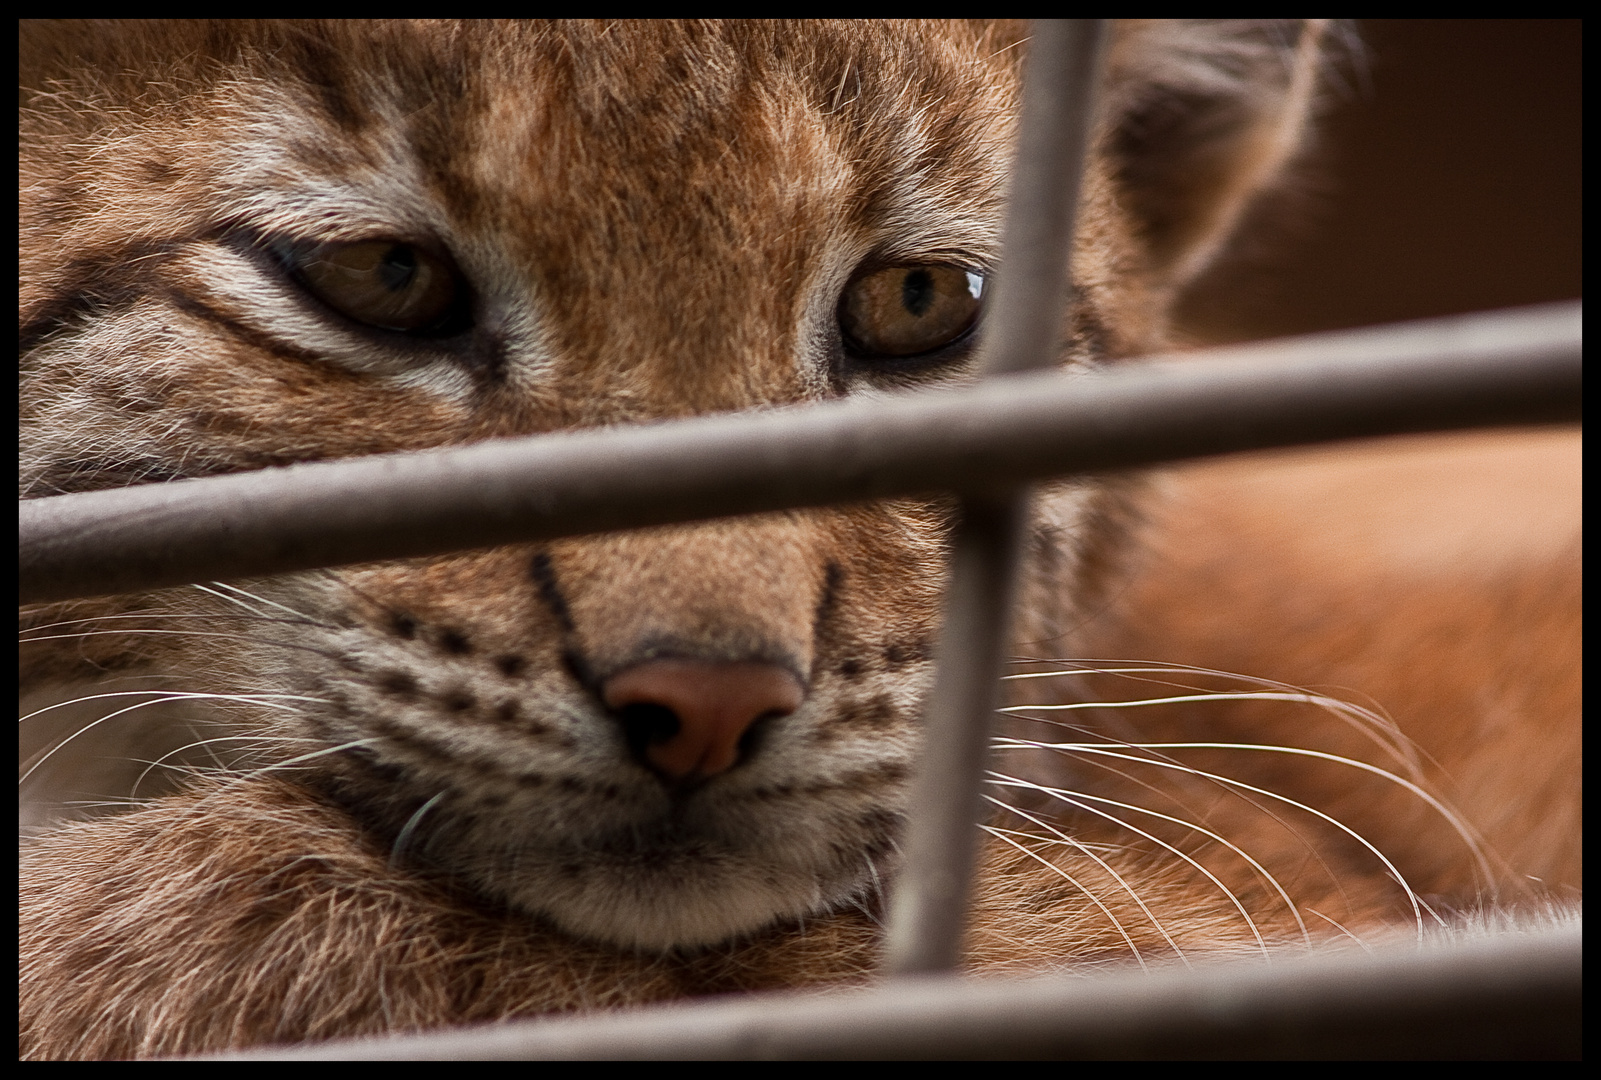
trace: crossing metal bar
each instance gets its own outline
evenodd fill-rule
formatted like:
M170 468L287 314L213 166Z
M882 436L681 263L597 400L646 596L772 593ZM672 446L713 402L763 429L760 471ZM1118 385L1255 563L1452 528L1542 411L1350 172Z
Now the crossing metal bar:
M1575 302L1265 342L1078 374L1053 372L1007 375L967 389L591 432L568 433L22 501L19 505L19 601L28 603L423 555L635 527L845 502L949 492L993 495L1001 487L1056 476L1102 472L1246 450L1306 445L1330 440L1505 425L1577 422L1580 418L1582 306Z
M1306 956L1280 955L1271 964L1241 960L1098 975L988 981L936 975L897 980L879 989L828 993L786 993L682 1003L579 1018L557 1017L412 1035L255 1050L215 1056L219 1060L877 1059L1296 1058L1578 1058L1581 1048L1582 938L1577 924L1538 932L1421 949L1415 945Z
M1010 641L1017 574L1027 530L1030 501L1028 487L1003 485L999 495L964 497L952 539L951 576L936 659L936 680L923 717L920 748L903 848L905 861L892 895L886 938L886 970L899 975L955 969L958 962L982 807L982 787L1004 651ZM999 270L981 352L980 377L1048 367L1054 363L1064 307L1072 302L1070 260L1075 232L1076 208L1106 28L1103 20L1045 20L1034 23L1026 69L1021 124Z

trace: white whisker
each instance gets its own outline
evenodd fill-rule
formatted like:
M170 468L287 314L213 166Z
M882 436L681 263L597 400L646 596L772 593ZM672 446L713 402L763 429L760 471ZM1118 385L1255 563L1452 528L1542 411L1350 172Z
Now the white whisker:
M1141 910L1178 957L1183 960L1185 955L1161 923L1149 909L1138 894L1117 871L1113 870L1108 863L1085 846L1056 827L1020 809L1001 802L988 794L983 797L991 803L1021 817L1046 830L1062 842L1085 854L1116 880Z
M1002 677L1003 681L1051 678L1079 675L1116 675L1127 678L1137 675L1193 675L1232 680L1290 695L1280 700L1309 704L1336 715L1370 738L1391 757L1405 763L1412 775L1420 775L1419 751L1415 743L1404 734L1394 720L1378 709L1362 706L1341 698L1319 693L1279 681L1241 673L1189 665L1151 661L1110 660L1102 662L1073 660L1069 661L1027 661L1038 663L1072 663L1075 667L1042 672L1013 673ZM1212 700L1226 700L1230 691L1215 691L1166 679L1136 679L1162 685L1179 686L1199 693ZM1123 707L1145 703L1164 703L1164 699L1142 699L1131 702L1084 703L1082 707ZM1185 700L1173 697L1168 702Z
M174 769L180 772L193 772L197 767L190 765L169 766L165 763L168 759L198 748L206 748L216 766L214 772L232 773L236 770L223 763L210 749L217 744L233 742L247 743L246 749L282 743L299 743L316 742L313 738L296 736L270 736L257 733L243 733L236 735L223 735L213 736L173 748L154 760L143 763L147 766L139 775L132 789L135 793L152 771L158 768Z
M1267 947L1256 924L1234 893L1220 880L1197 861L1174 846L1114 815L1081 802L1071 792L1030 784L1026 781L1014 780L1010 785L1039 791L1061 801L1096 815L1155 843L1187 863L1204 875L1229 899L1249 928L1265 959L1268 955ZM1058 830L1017 809L1008 806L1009 810L1031 820L1065 839L1065 835ZM990 796L985 797L997 805L1007 806Z
M1275 701L1309 705L1327 710L1354 720L1365 720L1369 718L1367 711L1336 698L1303 691L1218 691L1125 701L1104 701L1020 705L1003 707L996 711L1032 719L1031 713L1068 712L1086 710L1143 708L1154 706L1208 702L1241 701ZM1376 739L1393 756L1408 763L1415 775L1419 767L1394 746Z
M75 640L101 636L124 637L149 636L178 636L188 638L207 638L232 641L240 641L257 646L303 651L319 656L329 656L329 651L298 643L266 640L246 635L203 631L150 628L87 631L70 634L36 636L24 639L26 644L58 640ZM281 625L288 620L270 620Z
M404 850L425 814L443 799L448 792L448 788L437 793L414 812L399 832L391 848L389 863L393 867L398 867Z
M303 612L226 582L212 582L208 584L195 584L191 587L251 610L245 602L247 600L277 608L306 624L327 628L327 624ZM228 595L218 590L223 590L236 595Z
M19 777L19 786L27 781L37 769L63 748L90 730L115 718L148 706L173 701L232 701L263 705L293 711L290 706L280 705L278 701L308 701L322 703L319 699L299 695L281 694L228 694L151 690L121 692L83 696L67 702L56 703L22 717L23 721L62 706L106 698L156 695L150 699L133 704L86 724L48 750Z
M1102 912L1125 942L1134 958L1142 970L1148 970L1144 957L1122 923L1106 906L1094 892L1065 870L1025 847L1012 837L1021 834L987 825L980 825L982 829L1039 863L1074 886ZM1095 860L1127 891L1182 960L1183 954L1139 898L1119 875L1082 845L1078 845L1081 850Z
M1125 760L1142 762L1160 768L1172 769L1218 782L1233 788L1249 791L1294 807L1325 821L1355 840L1377 858L1405 893L1412 907L1420 941L1423 928L1422 913L1425 909L1438 920L1438 915L1421 903L1420 899L1388 857L1368 840L1337 819L1306 804L1277 793L1217 774L1157 758L1139 758L1109 750L1105 745L1077 744L1032 744L1018 743L1031 748L1047 748L1066 753L1102 754ZM1174 748L1190 745L1233 748L1231 744L1152 744ZM1383 775L1383 771L1358 762L1349 762ZM1391 776L1399 783L1407 783L1399 778ZM1331 755L1330 760L1343 760Z
M1398 785L1421 800L1444 819L1457 834L1475 860L1479 872L1486 882L1492 880L1492 872L1483 851L1483 842L1463 819L1441 801L1419 785L1397 774L1363 761L1322 751L1278 745L1201 742L1181 742L1177 743L1139 743L1140 749L1220 749L1264 752L1308 757L1356 768Z
M262 767L240 775L238 779L243 781L265 775L326 756L342 752L354 747L370 745L382 741L381 737L377 736L351 740L341 743L324 747L312 752L294 757Z
M1298 909L1277 879L1251 855L1221 835L1201 825L1139 806L1081 792L1072 792L1036 784L990 771L990 782L1002 786L1013 786L1028 790L1034 790L1056 797L1070 797L1074 800L1082 799L1105 804L1140 813L1176 824L1199 833L1231 850L1252 867L1277 893L1296 922L1305 944L1311 946L1310 936ZM1108 818L1127 827L1127 823L1114 817Z
M161 614L150 612L83 616L23 627L19 634L23 641L29 640L28 636L42 630L96 623L108 623L122 620L139 621L159 620L165 622L188 620L207 620L259 621L294 624L299 620L290 620L277 617L226 612Z
M1328 923L1366 952L1371 953L1371 948L1356 935L1341 923L1333 918L1314 908L1307 908L1310 913Z

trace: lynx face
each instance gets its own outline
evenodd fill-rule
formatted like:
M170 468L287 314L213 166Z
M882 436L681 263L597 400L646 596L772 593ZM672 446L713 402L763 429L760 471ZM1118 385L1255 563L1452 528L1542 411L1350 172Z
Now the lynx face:
M1015 28L924 24L650 25L256 25L27 28L21 170L22 495L30 497L499 438L914 389L970 376L999 239L1025 47ZM443 870L481 895L598 940L650 949L713 943L792 917L871 899L892 863L939 612L948 521L944 506L896 503L811 511L308 574L284 580L48 607L34 623L137 615L24 660L32 682L154 673L224 695L261 755L345 806L398 857ZM1171 292L1216 248L1242 207L1294 149L1316 52L1266 30L1129 26L1114 43L1073 266L1080 297L1064 329L1063 363L1095 364L1156 345ZM1025 637L1068 629L1116 545L1117 492L1086 483L1057 488L1040 515Z

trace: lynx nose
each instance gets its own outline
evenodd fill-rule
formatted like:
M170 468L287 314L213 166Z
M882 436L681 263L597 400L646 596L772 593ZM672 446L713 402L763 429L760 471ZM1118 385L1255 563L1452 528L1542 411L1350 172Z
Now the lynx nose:
M627 668L608 679L601 688L603 701L621 720L632 748L663 776L674 781L713 776L729 769L739 760L742 739L758 720L790 714L802 704L806 693L800 681L784 667L757 661L723 662L662 658Z

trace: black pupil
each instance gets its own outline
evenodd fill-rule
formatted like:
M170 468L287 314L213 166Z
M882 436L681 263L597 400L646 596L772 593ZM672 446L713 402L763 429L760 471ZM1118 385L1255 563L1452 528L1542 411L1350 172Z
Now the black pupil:
M415 256L411 249L397 244L388 250L379 263L377 270L380 280L385 288L393 292L403 291L410 283L416 272L417 264Z
M902 302L904 307L911 315L920 317L929 310L935 299L934 283L931 274L925 269L916 269L907 273L902 282Z

